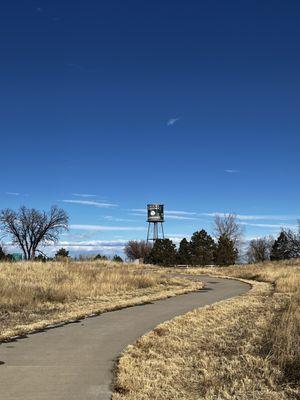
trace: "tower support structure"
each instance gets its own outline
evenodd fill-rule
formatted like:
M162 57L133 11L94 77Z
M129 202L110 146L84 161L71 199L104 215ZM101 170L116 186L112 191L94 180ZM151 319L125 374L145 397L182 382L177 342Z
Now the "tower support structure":
M147 214L148 216L147 220L148 224L147 237L147 244L150 241L156 242L155 241L160 238L164 239L164 230L163 226L164 220L164 205L162 204L148 204L147 207Z
M147 239L147 244L149 241L153 241L154 242L161 237L163 240L164 238L164 233L163 222L148 222Z

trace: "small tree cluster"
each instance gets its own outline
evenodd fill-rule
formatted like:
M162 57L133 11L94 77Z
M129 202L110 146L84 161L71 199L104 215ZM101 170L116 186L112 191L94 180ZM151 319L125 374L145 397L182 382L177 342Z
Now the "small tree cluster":
M255 263L267 261L271 260L272 261L286 260L296 258L300 258L300 224L299 226L298 232L293 231L289 229L282 229L279 235L275 241L273 237L264 237L256 239L250 241L247 251L247 261L250 263Z
M235 247L234 242L224 235L220 237L216 244L214 240L205 230L194 232L189 242L185 237L180 243L178 250L176 248L175 244L169 239L160 239L156 240L149 254L144 261L148 263L167 266L173 266L179 264L201 266L213 264L224 265L234 264L237 260L238 252Z
M116 262L123 263L123 259L118 255L114 255L112 259L112 261Z
M280 234L273 244L272 249L270 255L270 259L273 261L296 258L300 258L300 228L298 232L294 232L290 230L282 230Z

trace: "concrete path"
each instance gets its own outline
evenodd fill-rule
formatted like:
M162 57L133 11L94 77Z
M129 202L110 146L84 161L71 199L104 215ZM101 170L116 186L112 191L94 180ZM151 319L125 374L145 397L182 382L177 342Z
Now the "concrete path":
M199 307L246 292L250 287L238 281L214 278L200 275L198 279L205 282L206 287L199 291L148 304L106 313L96 317L86 319L57 328L30 335L22 339L0 345L0 400L109 400L111 395L112 369L117 357L127 345L133 343L142 335L151 330L160 323Z

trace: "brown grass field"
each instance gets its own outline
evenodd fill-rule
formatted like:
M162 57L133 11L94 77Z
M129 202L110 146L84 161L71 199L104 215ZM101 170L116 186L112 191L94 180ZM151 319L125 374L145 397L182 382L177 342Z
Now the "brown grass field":
M230 276L252 281L252 289L246 294L199 309L160 325L152 332L141 338L136 344L128 347L117 365L114 400L201 400L296 400L300 398L300 260L284 262L219 268L194 268L183 272L193 274L206 273L222 276Z
M201 288L202 284L168 277L165 271L148 271L144 267L101 261L59 262L39 263L35 262L7 263L0 263L0 341L38 329L42 329L48 325L81 318L93 313L99 313L172 296Z

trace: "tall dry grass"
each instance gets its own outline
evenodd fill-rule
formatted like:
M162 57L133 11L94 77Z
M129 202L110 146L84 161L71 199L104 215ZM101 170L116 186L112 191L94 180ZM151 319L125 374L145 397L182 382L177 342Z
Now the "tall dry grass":
M196 268L183 272L192 274L209 273L213 275L230 276L247 280L252 279L252 289L244 295L199 309L161 325L149 334L144 336L134 345L129 347L120 360L117 370L115 400L201 400L300 400L299 372L300 368L300 317L299 312L300 262L296 260L292 262L270 263L219 268Z
M203 272L254 280L271 283L273 286L273 295L277 302L277 306L272 319L266 330L265 342L264 345L268 355L274 364L278 365L283 373L283 381L290 382L300 382L300 260L287 260L278 262L268 262L250 265L243 265L219 268L209 268L201 269ZM199 273L199 270L192 269L190 273Z
M143 268L124 264L102 261L85 261L83 262L59 262L39 263L35 262L7 263L0 263L0 340L57 322L81 317L90 313L97 313L160 298L195 289L195 285L192 285L186 281L171 279L164 273L153 271L147 271Z

